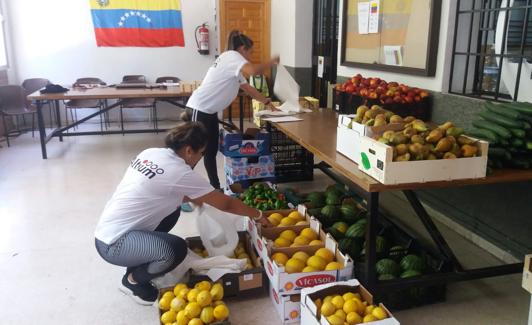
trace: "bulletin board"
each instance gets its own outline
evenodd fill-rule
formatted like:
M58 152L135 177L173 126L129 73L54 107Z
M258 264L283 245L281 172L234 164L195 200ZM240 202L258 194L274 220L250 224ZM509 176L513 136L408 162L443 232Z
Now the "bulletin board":
M439 31L441 11L441 0L344 0L344 4L342 34L341 65L416 75L434 76L436 71ZM365 28L369 16L369 30Z

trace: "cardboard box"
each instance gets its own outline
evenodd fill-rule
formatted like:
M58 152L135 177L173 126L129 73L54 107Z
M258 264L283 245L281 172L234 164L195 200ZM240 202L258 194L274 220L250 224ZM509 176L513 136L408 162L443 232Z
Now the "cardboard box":
M532 254L525 256L524 267L523 274L522 287L530 293L532 294Z
M260 117L256 115L256 113L265 109L265 105L261 102L254 99L252 99L253 120L254 124L261 128L266 126L267 122L262 120L261 119ZM278 107L280 106L280 102L272 102L273 107Z
M168 287L170 288L163 288L159 290L159 295L157 300L157 304L159 319L158 323L161 325L165 325L167 324L163 324L160 320L163 313L163 311L162 310L158 308L158 302L164 293L169 291L173 291L173 287ZM226 320L221 322L210 323L213 325L231 325L231 323L229 319Z
M488 142L471 138L476 141L481 156L468 158L428 160L397 162L393 162L393 148L390 146L368 137L362 137L360 141L362 162L359 165L359 169L382 183L389 185L407 183L418 183L434 181L445 181L461 179L467 179L482 178L486 176L487 163L488 157Z
M319 99L312 97L308 96L304 96L306 97L302 97L309 103L309 108L315 110L319 109L320 108Z
M400 130L404 124L402 123L389 124L381 127L372 127L352 121L357 115L339 115L338 119L337 138L337 151L356 163L360 164L361 161L360 148L361 137L366 136L370 137L377 133L381 133L387 130ZM347 127L351 124L351 128Z
M322 299L329 295L342 295L348 292L359 293L365 302L366 300L369 304L373 304L373 297L357 280L353 279L345 282L328 283L310 288L306 288L301 291L301 324L310 325L331 325L324 316L319 315L317 305L313 302L318 298ZM379 304L387 313L389 317L385 319L367 323L367 324L380 325L400 325L399 321L394 317L384 305Z
M245 231L238 232L241 243L244 242L246 252L252 261L254 268L237 273L233 273L225 274L220 280L224 288L224 295L227 297L237 296L241 292L255 289L262 290L267 284L266 278L264 275L264 269L259 258L256 253L249 233ZM191 270L188 284L190 286L201 281L212 281L208 276L195 274ZM203 249L203 245L201 241L200 237L193 237L185 239L190 249L199 248Z
M270 146L271 138L269 132L256 128L248 128L243 134L236 131L231 131L224 129L220 132L220 137L219 150L225 157L253 157L266 155L270 153Z
M270 286L269 295L276 310L281 320L281 324L285 324L298 323L301 318L301 309L300 296L299 294L293 295L281 295L275 291L271 285Z
M244 157L238 158L224 157L224 169L229 183L232 184L239 181L253 179L275 177L275 163L272 155L263 155L265 156L253 157Z
M299 273L286 273L284 267L276 264L270 257L277 252L282 252L289 256L293 255L296 251L303 251L312 256L318 249L324 247L320 245L279 248L274 248L272 242L263 237L258 238L254 244L256 249L264 264L266 274L270 281L272 287L281 295L290 295L299 293L302 288L314 286L320 284L351 279L353 275L353 262L349 255L344 254L339 251L337 243L331 235L325 234L325 247L335 253L336 261L345 266L339 270Z

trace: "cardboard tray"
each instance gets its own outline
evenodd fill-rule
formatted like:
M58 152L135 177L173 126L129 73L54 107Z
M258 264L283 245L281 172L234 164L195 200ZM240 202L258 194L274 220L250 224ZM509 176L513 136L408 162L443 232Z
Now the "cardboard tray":
M301 309L300 296L299 294L291 295L281 295L270 285L269 295L272 302L281 320L281 323L284 324L299 323L301 316Z

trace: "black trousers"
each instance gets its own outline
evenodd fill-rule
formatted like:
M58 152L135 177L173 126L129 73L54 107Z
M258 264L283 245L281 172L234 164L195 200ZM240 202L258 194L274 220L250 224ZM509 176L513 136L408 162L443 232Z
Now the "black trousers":
M129 231L116 240L113 244L108 245L96 239L96 248L101 257L108 262L115 265L127 267L126 274L132 273L134 280L139 283L147 283L153 279L162 275L172 270L183 261L187 253L187 246L185 240L177 236L168 233L176 224L180 215L180 209L165 217L154 231Z
M212 114L207 114L195 109L187 108L187 112L193 121L201 122L207 130L208 134L207 145L204 157L204 165L208 175L210 184L216 189L220 189L220 182L218 177L216 156L218 152L219 138L219 127L218 116L216 113Z

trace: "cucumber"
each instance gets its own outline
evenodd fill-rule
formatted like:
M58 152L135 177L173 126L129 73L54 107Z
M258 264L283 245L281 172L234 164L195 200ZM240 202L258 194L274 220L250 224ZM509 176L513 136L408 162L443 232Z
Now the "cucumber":
M532 151L532 141L527 141L526 144L526 148L531 151Z
M532 122L524 121L522 121L525 130L530 130L532 128L532 124L531 124Z
M524 124L522 121L518 120L511 119L501 115L491 112L480 112L479 115L480 116L486 120L493 122L505 127L512 128L524 128Z
M511 128L509 130L514 137L521 138L525 138L526 132L524 130L520 129Z
M511 145L516 148L520 148L525 146L525 142L521 139L517 138L513 138L511 141Z
M490 159L492 158L496 158L493 160L501 159L510 160L513 158L512 157L511 153L507 150L503 148L495 147L489 147L488 151L488 155Z
M532 105L531 103L517 102L511 102L513 103L509 104L515 110L521 113L527 114L528 115L532 115Z
M493 144L499 143L499 138L496 133L490 130L477 128L475 129L470 130L465 134L475 137L483 139Z
M502 104L496 104L492 102L485 102L485 106L488 111L499 114L506 117L513 119L519 119L522 117L521 113L513 109L510 105Z
M502 138L508 139L512 137L512 133L505 128L495 123L489 121L483 120L477 120L472 122L473 126L474 126L481 129L487 129L492 131Z

